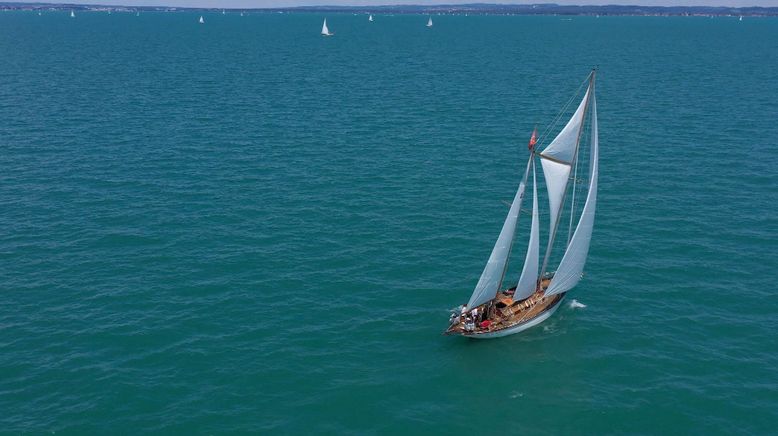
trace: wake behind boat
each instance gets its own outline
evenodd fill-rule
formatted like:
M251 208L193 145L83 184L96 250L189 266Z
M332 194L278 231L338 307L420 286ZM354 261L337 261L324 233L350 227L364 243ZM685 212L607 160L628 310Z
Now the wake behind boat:
M589 248L593 227L597 196L598 164L599 155L597 113L595 94L595 70L587 78L588 86L581 102L570 120L550 144L539 154L535 148L537 139L535 130L529 142L530 157L504 224L488 261L469 301L451 314L449 327L444 333L476 338L493 338L514 334L541 323L555 312L566 295L581 279ZM515 286L502 290L526 186L530 175L532 175L533 203L528 247L521 274ZM585 202L574 232L573 227L581 139L586 125L587 115L590 125L589 179ZM540 161L545 179L549 202L549 235L545 254L540 265L539 219L536 170L535 166L536 158ZM570 195L570 222L565 252L555 272L546 272L559 226L568 191Z

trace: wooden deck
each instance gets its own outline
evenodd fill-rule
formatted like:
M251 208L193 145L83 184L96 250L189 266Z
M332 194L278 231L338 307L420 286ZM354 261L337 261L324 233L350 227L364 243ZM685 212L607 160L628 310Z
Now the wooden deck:
M465 320L467 313L460 316L450 325L444 334L458 334L469 335L481 333L494 332L508 328L521 323L527 322L548 310L564 296L556 295L548 297L542 296L550 281L546 278L536 292L526 299L514 302L511 295L512 289L499 292L493 300L477 307L479 312L489 309L488 320L492 322L487 328L481 327L480 322L476 323L475 330L469 331L465 330Z

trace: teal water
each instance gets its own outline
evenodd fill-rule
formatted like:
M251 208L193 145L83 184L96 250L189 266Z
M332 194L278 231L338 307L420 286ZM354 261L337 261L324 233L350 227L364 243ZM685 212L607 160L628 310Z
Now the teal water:
M426 16L377 16L372 26L364 16L329 15L333 39L318 36L323 16L310 14L205 15L206 25L196 25L197 14L65 14L0 13L0 431L11 433L202 433L257 432L355 434L486 432L511 434L640 433L772 433L778 426L778 299L775 294L778 259L778 79L778 22L774 19L611 17L437 17L434 29L425 29ZM548 124L596 64L602 171L596 225L585 278L570 295L588 307L564 307L541 326L501 340L479 342L440 336L451 308L467 300L495 241L526 158L526 142L533 126Z

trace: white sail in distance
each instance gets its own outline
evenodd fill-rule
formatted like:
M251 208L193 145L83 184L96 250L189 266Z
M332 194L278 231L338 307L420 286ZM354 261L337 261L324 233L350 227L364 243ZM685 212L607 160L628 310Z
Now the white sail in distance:
M590 178L587 196L579 222L556 272L544 295L549 296L565 292L573 288L580 280L587 257L593 229L597 197L598 170L599 150L596 99L593 93L591 105L591 155Z
M530 167L533 162L530 161L520 184L502 228L491 254L467 305L468 310L480 305L494 298L499 289L504 275L515 233Z
M325 17L323 24L321 32L322 35L326 36L330 36L331 34L327 26L326 18Z
M525 299L535 292L537 284L539 261L539 223L538 202L536 176L534 161L532 166L533 180L533 201L532 218L527 252L521 275L514 294L513 300L517 301Z
M431 18L431 16L430 16L426 25L426 27L431 27L433 26L433 22Z

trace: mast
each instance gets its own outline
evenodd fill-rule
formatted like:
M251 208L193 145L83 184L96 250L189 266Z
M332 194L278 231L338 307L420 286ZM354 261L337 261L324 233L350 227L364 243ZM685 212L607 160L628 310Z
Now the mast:
M567 190L565 189L562 195L559 211L557 214L553 228L549 235L549 239L546 251L540 272L538 281L542 281L544 275L546 270L552 249L561 216ZM581 125L578 131L573 161L577 160L577 154L583 129L584 121L587 115L591 94L587 94L587 99L585 103L583 115L581 119ZM589 91L592 91L594 80L595 70L592 70L589 76Z

